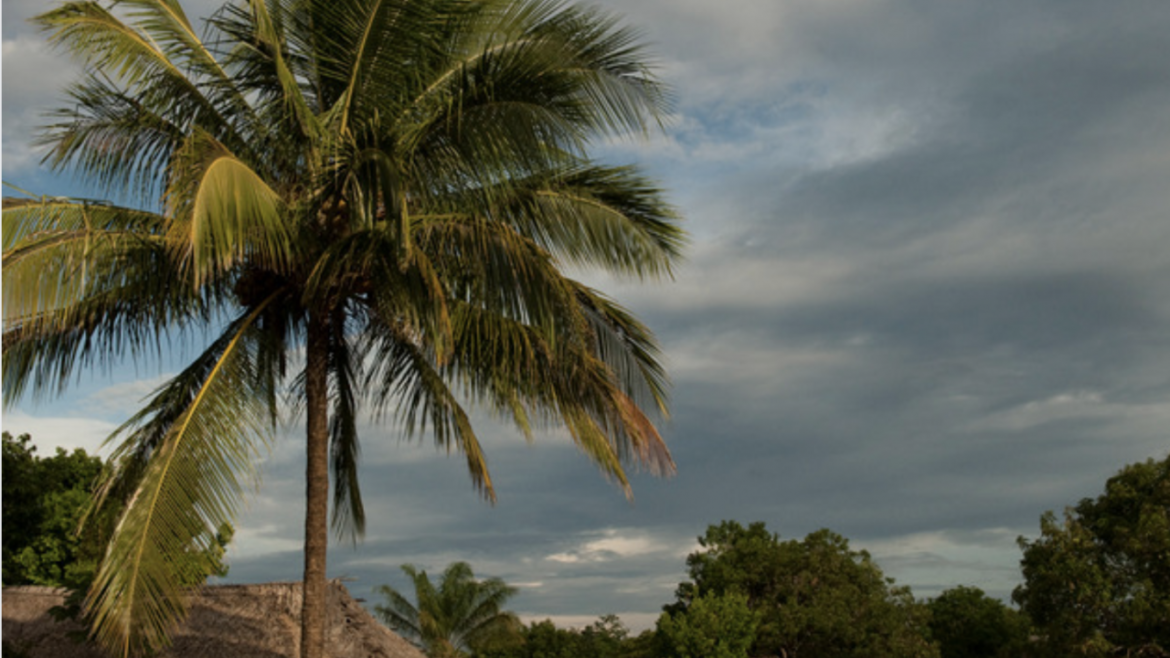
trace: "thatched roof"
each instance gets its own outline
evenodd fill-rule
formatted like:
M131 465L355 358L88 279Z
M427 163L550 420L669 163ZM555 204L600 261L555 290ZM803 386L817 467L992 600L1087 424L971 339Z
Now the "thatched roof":
M158 658L296 658L299 653L301 583L272 583L268 584L205 586L192 599L189 619L174 633L173 646L160 654ZM80 630L75 622L57 622L49 613L49 609L64 602L64 591L45 587L11 587L2 590L3 639L5 644L22 651L30 658L106 658L92 646L76 643L69 638L70 631ZM330 582L327 639L327 654L332 658L425 658L419 650L375 620L348 592L340 582Z

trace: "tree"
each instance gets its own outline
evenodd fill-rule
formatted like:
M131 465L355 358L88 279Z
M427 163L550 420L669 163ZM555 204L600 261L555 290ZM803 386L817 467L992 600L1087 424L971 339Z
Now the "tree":
M618 658L625 654L625 646L629 640L629 630L617 615L610 613L601 616L595 621L580 631L580 644L583 655L595 658Z
M977 587L958 586L942 592L939 596L928 601L927 606L930 612L929 626L932 638L939 643L940 658L986 658L1019 656L1028 639L1029 626L1025 617L1000 601L989 597Z
M284 392L305 417L307 456L302 655L317 658L324 654L325 572L332 473L332 527L337 536L357 540L366 526L357 478L359 412L366 408L415 438L427 432L441 449L464 454L474 487L492 500L495 488L464 405L477 402L514 420L520 430L563 424L577 445L628 492L624 468L631 462L669 473L674 466L653 421L667 413L667 380L652 333L624 308L564 273L569 265L637 279L668 277L685 240L672 209L634 167L597 164L586 152L597 140L646 131L663 117L668 95L650 72L636 35L603 12L545 0L236 0L218 11L201 39L177 0L69 1L37 18L54 43L76 57L87 70L45 134L47 162L126 204L28 195L4 200L4 401L59 391L84 367L147 359L175 337L209 335L207 347L125 424L97 502L129 500L88 600L102 644L121 654L160 647L187 605L166 557L234 518L273 433Z
M673 615L664 612L658 620L657 628L670 650L668 655L675 658L747 658L749 649L753 644L758 614L749 608L746 596L736 591L731 591L721 595L702 594L692 599L686 609Z
M64 605L51 608L50 613L58 619L83 619L83 597L93 581L116 522L116 508L109 507L82 527L81 522L90 506L90 492L103 468L102 460L79 449L69 453L59 447L53 457L39 458L28 434L15 438L3 432L3 557L5 585L36 585L68 589ZM213 541L204 548L187 548L174 559L174 567L186 586L201 585L210 576L226 576L229 568L223 559L234 530L230 524L224 524L217 531ZM77 642L87 641L86 633L75 633Z
M648 658L658 655L656 638L652 632L648 631L640 636L631 638L628 630L617 615L607 614L582 629L571 629L559 628L549 619L532 623L521 628L519 639L494 643L478 648L474 655L478 658Z
M54 587L81 588L92 579L111 528L110 522L90 525L84 536L77 533L79 523L88 504L90 489L102 470L102 460L79 449L69 453L59 447L54 456L42 458L36 455L36 447L27 433L15 438L7 432L3 432L3 584L8 585L30 584Z
M1021 564L1024 582L1012 596L1037 627L1040 647L1051 655L1089 655L1170 656L1170 457L1129 465L1107 481L1104 493L1095 499L1085 498L1074 507L1065 510L1063 523L1050 511L1041 516L1041 536L1034 540L1018 539L1023 553Z
M375 605L375 611L385 624L425 651L430 658L458 658L468 656L487 643L510 637L519 637L520 622L514 614L503 610L501 606L518 591L497 578L476 580L469 565L464 562L454 562L445 569L437 589L425 573L412 565L403 565L402 570L413 582L417 604L413 604L398 591L386 584L375 590L386 598L386 604Z
M676 604L666 607L671 615L688 609L699 597L737 592L746 596L749 608L760 616L750 655L774 655L792 658L849 657L937 657L937 647L927 640L927 612L915 602L908 588L893 586L865 551L852 551L846 539L828 530L819 530L800 540L782 541L759 521L746 528L734 521L725 521L718 526L711 526L699 540L701 549L686 558L691 581L679 585Z

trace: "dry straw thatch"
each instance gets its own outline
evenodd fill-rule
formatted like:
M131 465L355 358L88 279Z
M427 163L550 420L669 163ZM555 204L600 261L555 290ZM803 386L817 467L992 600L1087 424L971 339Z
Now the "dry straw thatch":
M172 646L157 658L294 658L299 655L301 591L300 583L271 583L267 584L207 586L200 589L192 599L189 618L174 634ZM49 613L50 608L64 603L63 590L40 587L13 587L2 590L3 642L31 658L107 658L94 647L72 641L68 635L81 627L74 622L57 622ZM329 590L327 653L331 658L425 658L422 652L375 620L348 592L340 582L332 581Z

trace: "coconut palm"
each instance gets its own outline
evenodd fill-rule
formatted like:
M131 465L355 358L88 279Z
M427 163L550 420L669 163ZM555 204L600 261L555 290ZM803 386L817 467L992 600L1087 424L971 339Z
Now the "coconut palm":
M568 266L642 280L669 276L684 237L660 192L632 167L605 166L588 157L590 144L653 128L666 109L665 89L652 77L636 35L602 12L541 0L236 0L217 11L200 36L177 0L73 0L37 17L53 43L77 57L87 72L43 134L49 166L87 181L117 203L26 194L5 199L3 216L4 402L59 393L82 369L150 359L173 344L204 343L188 366L169 380L110 439L117 444L94 504L124 508L87 602L98 641L120 655L162 647L187 604L169 557L192 549L236 515L285 408L305 417L307 445L303 656L323 653L326 549L329 532L356 542L366 523L357 479L358 419L366 412L411 437L430 436L439 448L464 455L474 487L494 501L494 485L466 409L474 403L507 417L529 438L539 427L565 426L576 444L627 491L626 465L668 473L674 466L654 423L667 414L667 380L653 335L630 312L567 274Z
M430 580L425 570L421 571L411 564L400 567L413 584L417 605L411 603L404 595L388 585L381 586L375 590L385 597L385 604L374 605L375 612L389 627L424 650L430 658L458 658L470 655L487 641L517 635L520 622L514 614L501 609L505 602L518 592L498 578L476 580L469 565L464 562L454 562L445 569L437 587Z

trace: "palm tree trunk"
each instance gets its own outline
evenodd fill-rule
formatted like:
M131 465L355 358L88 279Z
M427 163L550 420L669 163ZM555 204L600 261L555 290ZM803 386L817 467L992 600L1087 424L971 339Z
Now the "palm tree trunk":
M310 311L307 335L305 386L307 430L306 506L301 645L301 658L324 658L325 642L327 584L326 579L326 557L328 537L328 464L329 454L328 411L328 356L329 330L326 313Z

